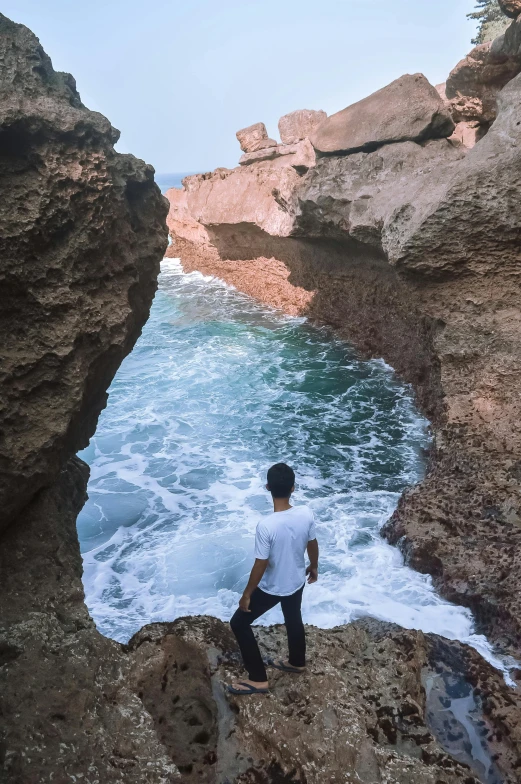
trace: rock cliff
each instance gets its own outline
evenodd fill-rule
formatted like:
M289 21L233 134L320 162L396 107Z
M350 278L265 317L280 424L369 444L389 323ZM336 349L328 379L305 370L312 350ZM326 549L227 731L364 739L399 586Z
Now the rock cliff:
M166 205L154 181L152 168L136 158L114 152L118 133L106 119L83 106L71 75L56 72L35 36L26 28L0 16L0 227L1 329L0 484L0 781L15 784L56 781L170 782L177 769L159 741L148 712L122 679L125 669L119 646L97 634L84 604L81 561L75 526L76 516L85 500L88 468L72 455L88 443L106 399L106 391L123 357L131 350L149 313L160 262L167 244Z
M480 628L517 656L521 647L521 490L519 421L521 372L519 288L521 219L519 204L521 128L521 59L516 45L518 20L490 46L477 49L450 74L448 94L459 96L444 105L423 77L405 77L360 103L324 120L310 137L320 157L303 175L289 165L279 170L265 163L186 178L182 194L171 191L169 223L173 244L168 253L180 256L185 267L215 274L268 303L333 324L366 354L384 356L416 389L419 402L434 424L435 439L426 481L405 494L384 535L400 546L414 568L430 573L442 594L473 609ZM469 150L454 137L447 112L459 123L462 105L478 107L483 137ZM417 95L411 99L410 79L415 79Z
M92 435L111 380L147 318L166 241L165 205L147 164L113 151L117 133L105 118L84 108L70 75L57 73L32 32L0 15L0 143L2 323L3 327L0 474L2 513L0 548L0 781L12 784L82 781L87 784L192 782L272 784L336 781L397 784L477 784L478 780L516 783L521 763L519 697L475 652L457 644L368 620L327 632L309 628L311 667L299 680L277 674L268 698L227 700L221 683L238 674L238 655L227 626L213 619L188 619L144 628L124 647L99 635L84 605L76 517L85 499L88 467L74 456ZM498 476L483 474L496 458L498 472L505 471L509 421L516 411L513 400L516 297L515 204L499 251L476 217L484 251L465 258L466 237L458 237L458 263L448 256L455 229L442 221L466 176L479 193L478 166L492 166L486 149L469 164L461 151L442 138L417 149L413 141L360 155L365 167L361 180L351 166L355 158L324 158L315 169L299 166L290 155L189 180L186 191L171 194L173 237L187 264L229 264L223 248L265 265L266 277L277 264L280 278L269 295L283 287L290 304L336 323L368 350L384 350L415 383L439 428L439 457L432 474L433 490L425 486L403 501L391 534L403 529L408 546L444 561L424 538L445 522L436 503L453 505L452 526L461 525L462 503L451 490L449 467L472 502L467 539L471 555L483 542L482 519L489 525L489 580L494 574L499 537L517 532L515 512L498 498ZM493 165L517 167L515 113L507 95L498 143L506 147ZM504 220L513 180L506 181L493 197L494 220ZM281 629L260 630L261 643L268 654L282 650ZM437 178L432 200L418 203L421 221L411 205L431 176ZM501 429L490 423L485 440L476 436L494 404L503 414ZM396 215L391 192L405 194L407 176L417 184ZM518 478L515 461L502 488L504 494L516 492ZM474 487L467 486L472 459L482 471ZM484 754L471 754L475 736L484 739ZM455 220L468 221L463 197ZM427 519L418 514L418 498L426 500ZM345 199L337 188L343 179L351 196ZM496 384L498 347L503 384ZM460 722L453 702L467 706ZM443 260L428 245L435 237ZM238 188L237 201L230 205L230 188ZM438 237L439 225L447 225L447 237ZM488 206L478 200L478 218ZM469 331L476 340L467 354ZM509 616L500 628L513 629Z

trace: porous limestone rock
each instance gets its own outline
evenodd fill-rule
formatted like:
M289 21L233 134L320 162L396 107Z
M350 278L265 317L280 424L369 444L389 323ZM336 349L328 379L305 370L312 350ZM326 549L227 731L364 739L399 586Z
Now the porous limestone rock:
M322 154L345 154L360 151L371 151L385 144L407 141L425 141L429 139L449 137L454 129L454 124L444 103L436 90L422 74L403 76L366 98L329 117L323 121L310 138L315 149Z
M283 144L294 144L300 141L308 138L327 117L326 111L318 110L310 110L304 109L294 111L281 117L278 123L278 127L281 140Z
M237 138L244 153L251 153L263 149L276 146L277 142L269 137L264 123L260 122L239 130L236 134Z
M500 8L505 15L511 18L517 18L521 13L521 0L498 0Z
M448 140L462 144L465 148L469 149L473 148L478 141L486 134L487 127L476 120L472 121L464 121L458 122L452 135Z
M0 15L0 195L0 284L2 291L0 306L1 349L0 448L0 530L14 519L37 491L53 482L69 455L86 446L106 401L106 391L119 364L132 347L146 319L156 287L156 276L166 243L164 200L154 182L152 168L134 157L113 151L119 134L102 115L84 108L71 75L56 72L33 33Z
M0 15L0 253L1 396L0 403L0 781L13 783L73 781L136 784L170 784L180 774L159 741L150 715L125 681L126 666L121 646L99 635L87 612L81 581L82 566L75 519L86 498L88 467L72 455L87 444L107 399L106 391L123 357L131 350L149 313L161 259L167 243L165 201L154 181L152 168L132 156L115 153L114 144L119 135L106 118L83 107L72 76L56 72L33 33Z
M429 472L422 485L405 494L385 533L393 543L399 543L412 566L432 575L436 586L449 599L472 608L480 625L490 636L518 656L521 650L521 472L519 464L521 438L517 424L521 415L521 323L519 270L521 266L521 215L518 195L521 190L521 76L514 77L498 95L498 116L487 135L470 150L443 139L420 144L410 141L384 145L374 151L324 157L300 179L277 178L277 171L265 169L262 189L256 167L243 167L239 190L251 198L233 200L238 180L235 171L215 185L212 174L202 183L192 177L187 206L208 233L213 254L205 258L195 245L185 244L181 260L189 267L215 273L261 299L331 324L369 355L383 356L415 387L420 404L433 422L435 437ZM284 285L266 285L266 277Z
M498 716L502 716L505 742L490 742L489 754L498 755L490 773L507 783L517 782L515 767L521 739L516 723L521 697L510 693L502 678L471 649L431 636L367 619L332 630L307 629L309 670L297 679L270 669L271 695L252 699L225 696L224 685L243 675L230 629L214 618L184 618L172 624L154 624L143 628L130 642L131 682L144 701L164 744L187 781L252 783L257 782L289 782L315 784L332 781L402 784L478 784L485 768L465 751L467 732L455 719L450 710L453 693L481 695L484 703L493 692L495 703L483 726L491 731ZM286 642L283 627L256 629L264 655L274 657L285 656ZM451 758L447 750L456 754L460 761Z
M279 158L279 165L289 166L293 166L299 173L303 173L316 164L316 155L313 147L308 138L303 140L293 144L284 144L273 147L262 149L257 152L245 153L239 160L239 165L244 166L263 161L274 161Z
M0 782L10 784L81 781L108 784L171 784L180 778L178 769L158 737L153 719L129 682L130 668L121 645L100 635L85 607L82 581L82 563L76 531L76 518L86 498L87 466L73 457L65 466L53 486L42 490L21 513L16 524L4 531L0 543Z
M456 123L464 121L477 121L488 127L494 120L497 114L497 96L502 88L521 71L521 57L508 55L504 36L499 36L493 52L491 42L476 46L468 55L459 62L451 72L446 83L446 95L452 115ZM512 41L513 37L510 33L508 41Z
M183 182L186 193L186 204L193 219L208 229L214 224L251 223L269 234L277 236L286 236L291 232L294 222L293 215L288 206L293 197L297 184L301 178L292 166L278 167L276 160L273 165L258 163L229 170L218 169L214 172L186 177Z

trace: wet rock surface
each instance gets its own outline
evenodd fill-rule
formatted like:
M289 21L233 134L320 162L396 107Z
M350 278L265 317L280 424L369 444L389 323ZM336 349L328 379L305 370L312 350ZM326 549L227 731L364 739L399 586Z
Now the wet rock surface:
M434 783L493 781L496 770L505 782L516 781L516 766L521 742L512 709L520 701L471 648L368 619L327 631L307 627L309 668L303 676L293 676L270 670L271 695L245 698L226 695L225 685L243 674L234 641L228 626L212 618L192 618L144 627L128 644L132 666L131 684L144 699L165 744L187 781L224 782L309 782L340 781ZM450 691L457 693L456 686L477 700L480 740L466 738L466 717L456 704L452 713ZM285 635L282 627L256 629L262 651L267 657L285 655ZM492 684L496 695L495 710L504 716L502 745L499 753L489 715L481 715L482 695ZM425 682L448 674L455 680L439 696L443 704L428 703ZM460 733L458 751L462 759L458 763L442 748L429 725L430 721L445 744Z

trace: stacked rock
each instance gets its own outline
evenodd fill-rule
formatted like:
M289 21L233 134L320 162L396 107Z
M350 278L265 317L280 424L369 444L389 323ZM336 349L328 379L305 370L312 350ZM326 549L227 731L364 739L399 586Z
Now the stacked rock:
M308 138L328 116L325 112L305 109L295 111L281 117L278 125L282 143L278 144L275 140L269 138L265 125L260 122L238 131L237 135L243 154L238 163L243 166L264 161L273 161L280 158L279 164L283 166L292 166L298 173L303 173L316 164L316 158L314 150Z

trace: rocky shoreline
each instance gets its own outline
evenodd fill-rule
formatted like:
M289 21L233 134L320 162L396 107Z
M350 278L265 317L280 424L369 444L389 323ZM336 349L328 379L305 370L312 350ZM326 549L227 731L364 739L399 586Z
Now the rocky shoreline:
M181 257L184 268L218 276L265 303L330 324L368 356L383 356L415 389L419 405L432 422L435 439L427 477L421 485L406 492L383 534L400 546L412 567L430 574L442 595L473 610L480 630L517 657L521 648L521 526L520 441L516 426L521 408L521 373L519 289L520 248L519 175L521 60L514 42L519 40L521 21L519 16L498 40L475 48L452 72L446 84L435 89L420 75L406 76L356 105L320 122L309 135L317 156L306 172L281 158L259 161L184 179L184 190L169 190L170 255ZM293 144L298 136L299 112L281 119L281 126L294 123ZM467 136L471 123L479 123L479 140ZM246 155L250 128L238 133Z
M238 672L238 657L228 627L215 619L191 618L145 627L125 647L98 634L85 606L76 518L85 500L89 468L74 456L92 436L112 378L147 319L167 238L165 202L146 163L114 151L118 133L107 120L83 106L71 75L56 73L34 34L0 15L1 101L0 159L3 335L0 464L0 781L10 784L81 781L86 784L194 782L269 784L321 784L332 781L396 784L516 783L521 769L520 696L474 651L459 644L368 619L330 631L308 628L312 656L309 672L298 680L276 675L270 697L228 700L221 684ZM412 76L422 108L419 125L404 118L396 144L382 127L376 150L311 159L310 144L297 139L301 122L312 135L321 125L313 113L300 114L283 124L288 150L278 150L261 127L243 137L247 159L239 169L191 178L182 193L170 194L173 252L194 268L235 270L253 294L292 309L336 325L365 352L384 355L414 386L436 429L436 452L427 481L404 496L390 527L416 566L434 572L440 588L472 606L488 632L513 650L519 648L516 548L518 544L518 434L511 428L517 414L518 235L517 78L501 93L499 117L470 154L442 135L453 132L452 110L424 80ZM282 630L259 630L266 653L280 651ZM513 568L503 576L499 555Z

